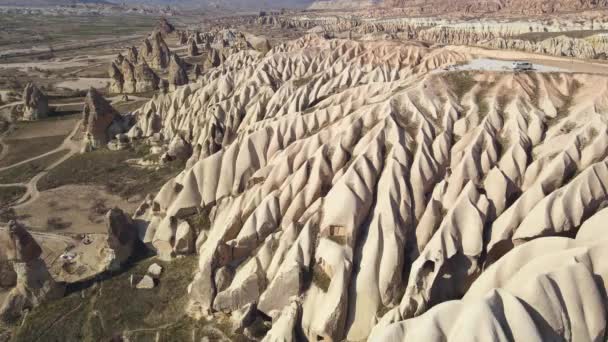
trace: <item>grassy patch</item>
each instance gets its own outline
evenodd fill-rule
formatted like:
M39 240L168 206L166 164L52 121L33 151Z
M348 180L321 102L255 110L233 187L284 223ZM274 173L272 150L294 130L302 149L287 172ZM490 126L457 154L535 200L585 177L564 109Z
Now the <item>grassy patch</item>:
M187 302L187 286L192 281L197 262L197 256L191 256L166 263L151 258L140 261L126 271L83 290L74 291L61 299L44 304L32 310L25 319L21 327L16 328L14 341L108 341L123 334L129 335L131 341L153 341L158 333L163 341L191 341L193 332L197 337L216 335L238 341L238 337L229 335L219 324L210 329L210 323L199 322L186 317L184 312ZM130 275L142 276L154 261L164 267L156 288L147 290L131 288L129 280Z
M198 233L202 231L209 231L211 228L211 222L209 218L209 210L203 210L198 213L185 219L191 227Z
M324 292L328 291L331 280L329 276L319 264L315 264L313 267L312 278L312 282Z
M471 73L467 71L463 71L459 72L450 72L445 74L445 79L457 98L459 103L461 103L465 95L475 86L476 82Z
M50 165L65 155L69 151L65 150L62 150L49 155L12 168L0 172L0 184L23 183L28 181L39 173L45 170Z
M87 153L75 155L56 167L39 181L38 187L40 191L51 189L70 184L97 185L105 186L109 192L119 195L124 198L128 198L134 195L140 194L144 195L157 192L167 181L179 173L184 167L183 162L174 161L158 168L147 168L131 165L125 162L129 159L144 157L147 149L141 146L119 151L113 151L102 149Z
M5 144L8 145L8 153L0 162L0 167L8 166L16 163L48 152L60 146L66 136L64 135L57 135L53 136L38 137L25 139L9 139L5 140Z
M13 202L20 198L24 195L26 191L25 187L16 186L14 187L0 187L0 208L5 207L9 205Z
M126 102L122 101L117 103L113 105L116 110L121 113L125 113L132 112L141 107L149 101L150 100L131 100Z

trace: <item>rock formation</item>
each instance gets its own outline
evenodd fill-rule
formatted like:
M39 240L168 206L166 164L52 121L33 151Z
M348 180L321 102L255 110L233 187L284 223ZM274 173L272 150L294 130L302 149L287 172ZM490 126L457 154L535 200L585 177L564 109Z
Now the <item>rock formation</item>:
M143 61L135 67L134 72L136 83L136 92L144 92L151 91L159 89L159 78L156 74L148 65L145 61Z
M121 69L124 82L123 85L123 93L135 93L137 90L137 80L135 74L135 68L133 64L128 60L124 60L122 63Z
M139 60L139 54L137 48L133 46L131 46L128 50L126 59L132 64L138 64Z
M88 92L85 101L83 109L83 122L85 133L84 150L88 150L101 147L107 143L113 137L109 136L108 129L114 120L121 115L111 106L111 105L96 89L91 87Z
M156 27L155 31L156 31L162 34L163 36L168 35L174 32L175 31L175 27L170 23L169 23L167 19L163 17L159 21Z
M113 61L110 66L108 72L110 79L111 79L108 91L111 93L123 93L123 84L125 83L123 75L116 62ZM125 58L121 64L126 62L127 64L128 62Z
M160 32L156 31L149 37L145 39L141 48L139 51L139 58L144 60L153 68L158 69L162 69L166 68L169 64L171 53Z
M46 95L35 85L31 83L28 83L25 88L23 94L23 101L24 107L23 120L36 120L48 117L49 112L48 99Z
M195 64L193 68L193 71L194 79L198 79L203 73L200 65L199 64Z
M198 56L199 54L198 46L197 45L195 41L196 40L190 39L189 43L188 44L188 52L189 56Z
M38 244L29 233L24 226L14 221L10 221L8 230L9 244L7 254L16 275L16 283L9 293L4 302L0 307L0 320L6 322L11 322L18 318L24 311L32 308L46 301L58 298L63 296L64 290L63 286L55 282L49 273L43 259L41 258L42 250Z
M185 66L183 62L178 55L174 54L171 58L171 61L169 66L168 75L168 79L170 90L174 90L176 87L187 84L189 83L187 72Z
M153 246L162 259L176 255L176 239L183 241L189 226L195 233L200 266L189 290L191 312L203 316L215 311L236 311L252 304L274 321L268 340L290 340L299 331L309 340L416 340L500 339L507 332L534 340L561 339L594 340L605 334L604 272L601 239L599 215L608 198L608 127L603 119L608 111L608 78L602 75L442 71L443 67L467 62L471 57L452 48L430 48L417 42L369 41L356 42L310 35L275 46L263 57L255 50L238 51L199 80L153 100L135 112L144 136L161 135L166 143L181 135L194 147L186 168L140 208L134 218L145 222L144 241ZM579 243L565 237L579 233L589 239Z
M346 17L331 17L323 16L304 19L298 16L262 17L253 20L256 24L277 27L303 29L318 33L341 33L354 34L366 39L372 37L378 40L380 33L390 35L396 39L413 40L452 45L474 45L494 48L522 50L559 56L585 58L604 59L608 53L608 38L601 34L580 38L546 35L549 33L588 30L608 30L608 21L591 19L583 21L577 20L525 20L517 21L489 19L481 19L477 21L453 20L438 18L412 18L410 12L414 8L408 8L404 17L374 18ZM539 38L524 38L529 33L537 34ZM254 45L255 40L248 35L249 44Z
M214 48L210 48L208 51L207 57L205 63L205 68L208 68L217 67L222 64L223 60L225 59L223 55L219 50Z
M113 208L108 211L105 217L108 237L107 238L107 242L108 248L101 251L101 253L105 255L107 262L107 268L111 270L118 270L128 259L132 255L137 237L137 231L130 217L126 215L123 211L117 208Z

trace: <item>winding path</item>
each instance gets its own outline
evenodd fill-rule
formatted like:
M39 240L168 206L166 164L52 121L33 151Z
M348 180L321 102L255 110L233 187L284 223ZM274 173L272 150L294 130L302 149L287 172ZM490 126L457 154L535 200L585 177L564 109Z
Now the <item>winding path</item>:
M80 146L73 138L79 130L83 120L79 120L68 136L64 140L60 146L50 151L37 156L19 162L6 167L0 168L0 171L4 171L27 163L39 159L57 152L67 150L68 152L62 157L43 170L26 183L0 184L0 188L7 187L21 186L26 188L26 193L11 206L16 209L24 206L34 201L39 198L40 194L37 188L38 181L54 168L80 151Z

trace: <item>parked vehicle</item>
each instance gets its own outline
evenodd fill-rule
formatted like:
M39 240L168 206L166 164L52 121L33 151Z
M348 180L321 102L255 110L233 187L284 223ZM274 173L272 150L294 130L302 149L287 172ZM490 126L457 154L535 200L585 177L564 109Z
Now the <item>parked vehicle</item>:
M533 64L529 62L525 61L516 61L512 63L512 69L515 71L529 71L533 70Z

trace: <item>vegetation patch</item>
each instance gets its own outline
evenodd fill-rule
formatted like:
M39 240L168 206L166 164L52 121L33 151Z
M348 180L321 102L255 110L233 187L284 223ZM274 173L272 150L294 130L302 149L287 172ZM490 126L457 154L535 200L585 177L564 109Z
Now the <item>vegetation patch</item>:
M187 303L187 287L193 278L193 273L197 265L197 256L190 256L169 262L162 262L154 258L145 259L136 263L123 272L107 279L93 284L84 289L78 289L74 286L68 288L69 294L64 298L43 304L31 311L24 320L22 325L15 328L14 341L109 341L122 335L129 336L129 341L154 341L158 334L161 341L189 341L195 334L199 339L204 336L243 341L245 337L233 336L225 325L194 320L186 316L184 310ZM150 265L155 262L164 267L155 289L138 289L131 287L129 279L132 274L139 278L144 275Z
M319 288L324 292L327 292L329 288L331 281L330 277L329 276L322 267L321 265L317 264L316 263L313 267L312 278L312 282Z
M460 71L458 72L450 72L445 74L445 78L452 91L453 91L459 103L461 103L465 95L475 86L476 82L471 73L467 71Z
M18 166L16 166L0 172L0 184L25 183L52 164L69 152L67 150L63 150L51 154L47 156L36 159ZM64 175L67 177L70 175Z
M24 139L8 139L3 142L8 146L7 154L0 162L0 167L5 167L40 155L48 152L60 146L66 136L64 135L56 135L54 136L36 137Z
M108 191L126 198L136 195L145 195L156 192L170 179L178 174L184 168L184 163L179 161L173 161L157 168L142 167L129 164L126 160L144 157L147 150L146 146L143 145L120 151L113 151L102 149L87 153L75 155L59 165L41 179L37 186L40 191L47 190L71 184L92 185L98 185L105 186Z
M19 186L13 186L9 187L0 187L0 208L6 207L23 196L26 192L26 188Z

